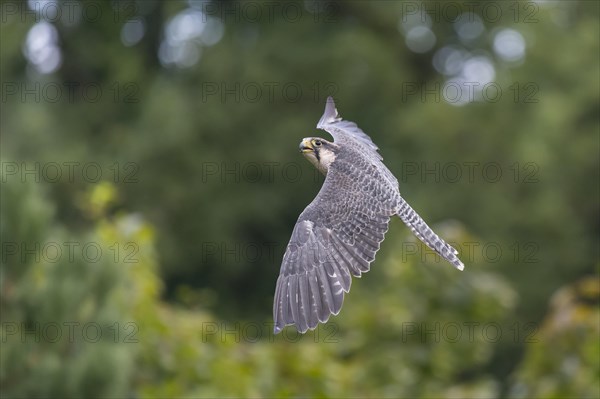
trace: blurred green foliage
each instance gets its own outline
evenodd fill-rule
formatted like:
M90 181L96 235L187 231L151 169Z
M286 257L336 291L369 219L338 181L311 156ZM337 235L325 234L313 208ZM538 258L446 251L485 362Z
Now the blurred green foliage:
M525 61L516 66L494 60L495 79L503 90L501 99L456 106L430 95L410 94L408 87L431 90L444 85L444 79L431 65L434 50L459 43L452 22L444 18L431 21L437 41L433 50L419 55L408 50L397 25L412 2L329 2L291 22L278 13L257 22L241 17L241 2L198 2L235 11L223 17L224 36L216 45L202 47L199 62L190 68L163 67L157 55L171 19L190 6L189 2L86 2L99 7L107 18L70 24L56 23L63 64L54 74L38 75L22 54L27 34L36 21L29 15L24 23L5 6L1 28L2 137L0 313L2 341L0 376L2 397L250 397L599 397L598 237L599 233L599 7L597 2L478 2L477 13L487 4L500 5L503 17L493 23L481 13L487 33L464 46L475 54L492 55L493 33L506 26L522 32L527 44ZM340 315L302 337L288 330L274 338L270 327L273 290L282 256L296 218L318 191L322 179L296 151L302 137L316 135L314 127L329 93L335 96L342 117L357 122L378 144L389 168L399 177L402 195L448 240L458 244L467 268L460 274L418 245L399 221L395 219L371 272L354 282ZM464 174L457 181L422 172L439 164L478 164L473 182ZM138 13L146 20L145 35L136 46L122 45L122 25ZM78 162L73 179L35 179L44 164ZM80 244L73 256L52 261L53 242L66 252L65 241ZM500 164L502 178L493 182L481 178L483 164ZM95 262L79 249L86 242L101 247L103 255ZM48 101L42 89L57 84L64 88L60 101ZM95 102L83 98L85 84L99 86L103 94ZM81 166L98 163L103 177L91 180ZM302 88L302 95L291 100L281 88L287 84ZM242 88L260 87L264 96L252 102ZM482 250L488 243L502 250L497 258ZM66 84L79 83L72 101L67 98ZM423 2L433 15L443 2ZM523 12L534 9L535 21L525 22ZM305 11L314 3L296 2ZM453 3L468 11L468 3Z
M538 344L529 346L524 360L515 375L515 382L511 391L511 397L521 398L538 397L587 397L591 398L600 396L600 385L598 381L600 373L600 341L597 337L600 333L600 309L597 302L600 297L600 287L596 278L589 277L561 289L553 295L549 314L546 318L540 332Z

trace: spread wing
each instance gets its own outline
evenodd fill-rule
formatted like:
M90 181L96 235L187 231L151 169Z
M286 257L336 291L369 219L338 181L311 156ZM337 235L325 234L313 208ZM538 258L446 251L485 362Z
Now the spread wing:
M274 297L274 332L278 334L286 325L294 324L300 333L315 328L319 322L326 322L332 314L338 314L342 306L344 296L350 289L352 276L360 277L362 273L367 272L387 231L390 218L394 212L390 204L376 198L372 193L378 192L378 179L361 171L360 165L337 159L330 167L323 185L318 195L299 217L284 255Z

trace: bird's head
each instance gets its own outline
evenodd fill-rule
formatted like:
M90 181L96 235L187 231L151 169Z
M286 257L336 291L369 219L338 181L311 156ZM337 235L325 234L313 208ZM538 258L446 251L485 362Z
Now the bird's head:
M303 138L299 146L300 152L320 171L324 174L326 174L329 167L336 157L337 151L339 149L337 145L324 139L316 137Z

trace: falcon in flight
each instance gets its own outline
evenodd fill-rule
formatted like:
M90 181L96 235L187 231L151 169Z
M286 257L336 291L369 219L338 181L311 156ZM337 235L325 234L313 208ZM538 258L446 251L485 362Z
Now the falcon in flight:
M322 188L316 197L299 216L284 256L276 286L273 311L275 335L287 325L294 325L301 334L328 320L331 314L336 315L340 312L345 294L350 291L352 276L358 277L369 270L386 232L391 218L397 215L419 239L458 269L463 270L464 266L457 256L457 251L438 236L407 203L400 194L397 180L383 163L377 147L372 141L355 123L343 120L338 113L333 100L329 96L323 115L316 127L326 131L334 137L334 142L314 137L304 138L300 144L300 151L314 166L326 176Z

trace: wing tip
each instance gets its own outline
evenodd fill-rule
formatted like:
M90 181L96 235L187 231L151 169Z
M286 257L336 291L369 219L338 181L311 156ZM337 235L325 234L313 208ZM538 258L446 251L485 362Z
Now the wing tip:
M328 96L326 100L325 109L323 114L317 125L317 128L321 128L325 125L333 122L340 118L338 111L336 107L334 99L332 96Z

